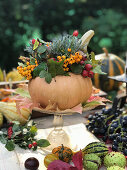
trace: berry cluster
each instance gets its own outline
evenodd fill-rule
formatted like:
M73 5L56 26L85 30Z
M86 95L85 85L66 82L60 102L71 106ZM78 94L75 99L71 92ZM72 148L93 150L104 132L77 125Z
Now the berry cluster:
M93 115L89 115L88 119L89 121L90 122L86 125L87 129L97 136L101 136L100 135L105 137L105 135L107 132L108 127L112 120L119 116L122 113L120 112L122 111L118 110L114 112L113 111L111 108L107 109L104 108L100 113L97 112Z
M116 119L111 122L108 128L107 134L108 138L112 141L112 150L115 151L119 151L123 152L127 157L127 116L120 116L120 117Z
M37 148L37 142L35 141L32 143L28 144L28 147L29 149L33 148Z
M112 150L114 151L118 151L123 152L127 157L127 116L125 115L121 115L122 113L122 111L118 109L114 111L113 110L112 108L108 109L105 109L105 108L99 113L96 112L94 115L89 115L88 120L89 123L86 125L87 129L93 133L95 135L100 138L105 142L110 141L112 144Z
M31 65L30 62L27 61L26 64L28 65L24 67L22 66L18 66L17 69L19 73L23 76L27 78L27 80L33 79L32 78L32 72L34 69L34 68L38 66L37 60L35 58L35 65Z
M86 64L82 73L83 78L84 77L88 77L92 78L94 74L91 70L92 69L92 65L90 64ZM82 62L82 61L81 60L81 62Z

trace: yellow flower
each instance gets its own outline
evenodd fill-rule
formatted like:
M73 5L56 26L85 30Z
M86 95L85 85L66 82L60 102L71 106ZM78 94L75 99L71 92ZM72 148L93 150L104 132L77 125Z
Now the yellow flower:
M68 52L71 52L71 48L68 48Z

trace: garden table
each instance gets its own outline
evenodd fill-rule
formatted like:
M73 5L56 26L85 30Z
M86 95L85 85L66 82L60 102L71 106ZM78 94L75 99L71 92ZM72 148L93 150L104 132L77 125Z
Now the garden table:
M45 165L44 167L43 161L45 156L48 152L44 150L38 149L37 151L25 150L22 149L18 147L13 151L10 152L6 150L6 149L3 144L0 143L0 170L25 170L24 165L25 160L29 157L36 157L39 161L40 167L39 165L39 170L46 170ZM67 132L70 137L71 142L72 144L72 148L76 149L74 150L79 150L84 148L87 144L91 142L98 141L98 139L86 130L85 124L84 123L86 119L84 118L85 114L84 112L82 115L78 114L69 115L67 116L63 116L64 121L64 125L63 129ZM46 138L50 132L53 128L52 122L53 120L53 116L46 116L41 118L35 119L33 120L37 123L38 131L37 138Z

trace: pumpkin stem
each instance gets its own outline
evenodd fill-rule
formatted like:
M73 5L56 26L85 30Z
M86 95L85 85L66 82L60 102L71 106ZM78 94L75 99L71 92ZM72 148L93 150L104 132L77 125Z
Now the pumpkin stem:
M103 49L103 50L107 57L108 55L108 51L105 47L101 49Z

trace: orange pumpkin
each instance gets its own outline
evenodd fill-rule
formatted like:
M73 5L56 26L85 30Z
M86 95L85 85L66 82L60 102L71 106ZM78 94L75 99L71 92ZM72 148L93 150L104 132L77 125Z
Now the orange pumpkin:
M52 153L59 157L59 159L63 161L68 163L69 162L71 161L73 154L72 150L70 148L63 146L63 143L62 145L57 147L52 150Z
M47 83L44 78L37 77L34 79L30 80L29 84L28 85L29 92L33 101L33 102L38 103L44 108L45 107L49 104L49 100L52 104L56 103L57 104L59 109L63 110L65 109L72 108L77 105L83 102L87 101L87 99L91 96L92 90L92 82L90 78L83 78L83 76L70 73L70 76L57 76L54 78L52 80L50 84Z

